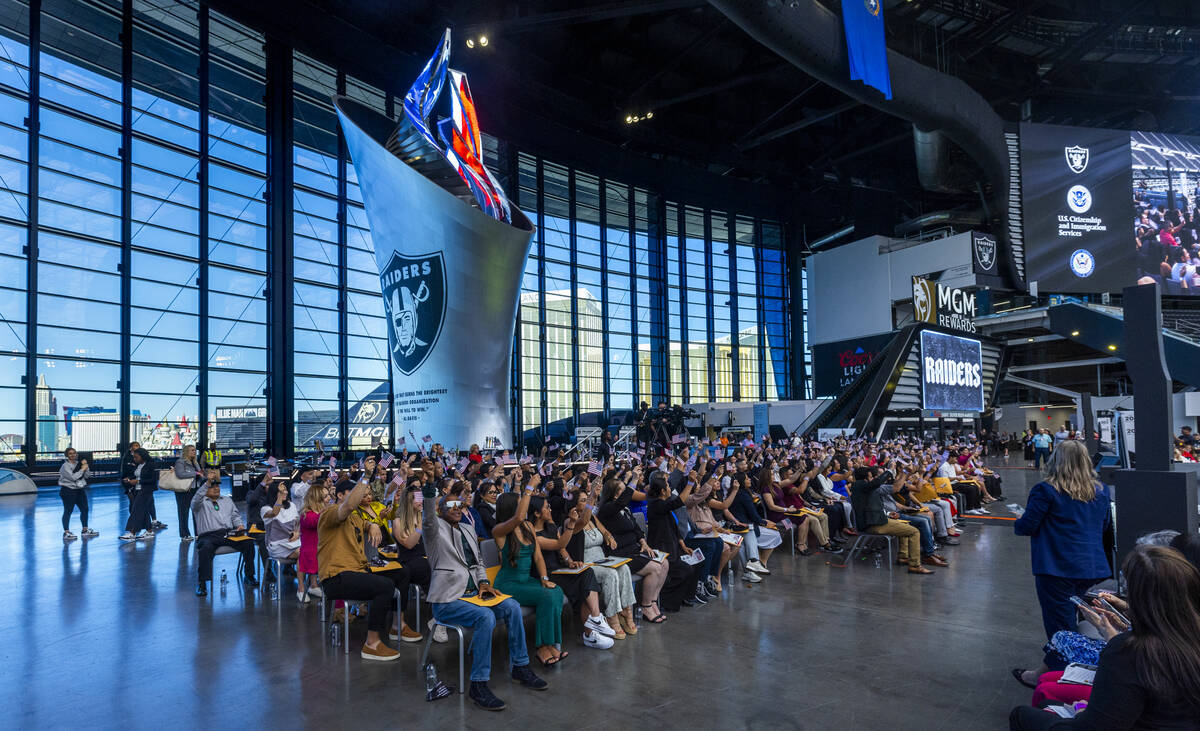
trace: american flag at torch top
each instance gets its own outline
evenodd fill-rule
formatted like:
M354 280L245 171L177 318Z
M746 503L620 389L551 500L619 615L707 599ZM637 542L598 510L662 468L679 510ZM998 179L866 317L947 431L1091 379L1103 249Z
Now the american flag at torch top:
M378 466L383 469L388 468L393 462L395 458L391 453L385 451L380 458L378 462Z
M602 466L601 462L597 461L591 461L587 469L588 474L595 476L599 476L602 472Z

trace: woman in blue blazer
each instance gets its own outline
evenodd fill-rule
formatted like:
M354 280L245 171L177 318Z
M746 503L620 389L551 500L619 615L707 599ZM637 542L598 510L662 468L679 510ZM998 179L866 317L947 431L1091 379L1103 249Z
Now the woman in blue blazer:
M1099 483L1086 448L1082 442L1072 440L1061 443L1048 461L1046 479L1031 488L1024 513L1013 526L1016 534L1031 537L1032 568L1047 641L1059 630L1075 630L1076 610L1069 597L1081 594L1094 584L1113 575L1103 547L1102 537L1111 520L1111 499L1104 486ZM1032 688L1041 674L1048 671L1048 665L1036 670L1013 669L1014 678Z

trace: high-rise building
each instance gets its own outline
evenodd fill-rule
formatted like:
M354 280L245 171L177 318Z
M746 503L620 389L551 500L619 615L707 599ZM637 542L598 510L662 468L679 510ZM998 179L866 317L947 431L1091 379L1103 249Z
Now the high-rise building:
M35 391L35 415L37 423L37 444L39 452L49 452L57 449L57 403L43 373L39 375Z

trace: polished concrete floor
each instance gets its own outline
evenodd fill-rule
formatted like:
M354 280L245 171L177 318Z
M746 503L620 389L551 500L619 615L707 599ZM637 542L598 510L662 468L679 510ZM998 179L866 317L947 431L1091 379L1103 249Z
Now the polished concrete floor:
M0 693L6 728L65 728L180 729L401 727L443 728L1002 729L1011 706L1028 701L1029 692L1012 681L1008 669L1038 661L1041 629L1025 539L1015 537L1007 520L980 523L947 555L954 565L931 576L890 575L869 561L838 570L819 556L803 558L777 552L768 565L773 572L762 584L729 586L719 601L675 615L604 652L586 649L579 641L577 617L565 628L570 657L542 674L552 683L549 692L533 694L504 676L504 642L496 642L492 688L510 707L500 714L480 712L462 695L427 704L417 666L421 644L402 646L399 663L370 664L323 641L314 605L301 606L286 592L281 614L264 593L231 588L201 600L193 595L196 566L191 545L178 542L173 494L158 492L158 516L171 527L154 541L128 545L117 540L126 507L113 488L94 488L92 525L101 537L62 544L58 492L0 498L0 534L5 570L0 576L0 659L4 670ZM1004 469L1005 502L1022 502L1034 472ZM455 682L454 644L435 646L434 657L445 680ZM236 556L222 556L216 563L233 574ZM351 625L355 648L366 629Z

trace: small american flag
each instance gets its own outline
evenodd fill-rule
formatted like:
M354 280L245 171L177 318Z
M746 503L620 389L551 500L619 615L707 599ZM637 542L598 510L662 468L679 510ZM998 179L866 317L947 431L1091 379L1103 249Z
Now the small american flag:
M458 471L462 471L466 468L469 463L469 459L463 456L457 463L457 467Z
M684 472L689 472L693 469L696 464L697 460L697 455L693 453L689 458L685 464L684 468Z
M686 439L685 435L681 434L677 434L671 437L671 443L676 444L685 443Z
M330 456L329 463L331 471L333 470L337 463L337 460L335 456Z
M274 466L268 467L268 474L274 477L278 477L280 474L278 467Z
M404 483L402 474L398 471L391 480L389 484L397 488L402 487Z
M422 437L422 441L425 443L429 443L433 441L433 439L431 435L427 434Z
M329 473L328 478L332 481L336 481L336 477L337 477L335 470L331 467L329 471Z
M395 458L391 453L385 451L378 461L378 466L384 469L388 468L393 462Z
M598 461L591 461L587 469L588 474L595 476L599 476L602 472L602 464Z
M406 445L406 441L404 437L402 436L398 438L397 443L398 446L403 447Z
M273 456L269 456L266 461L266 464L271 467L275 467L277 464L277 459Z

